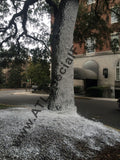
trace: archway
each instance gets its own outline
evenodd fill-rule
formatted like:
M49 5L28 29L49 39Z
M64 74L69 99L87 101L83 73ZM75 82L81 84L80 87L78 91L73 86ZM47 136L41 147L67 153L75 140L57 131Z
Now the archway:
M84 82L84 89L86 90L88 87L97 86L98 76L98 69L99 67L96 61L92 60L88 60L90 61L85 62L82 68L74 68L74 79L83 80Z

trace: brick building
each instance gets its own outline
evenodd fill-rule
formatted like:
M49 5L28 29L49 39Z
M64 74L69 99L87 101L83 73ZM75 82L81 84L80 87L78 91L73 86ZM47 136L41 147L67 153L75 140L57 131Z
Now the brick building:
M74 82L75 86L80 86L85 90L90 87L95 86L100 86L105 88L103 97L119 97L120 95L120 46L119 48L120 40L120 23L117 16L114 12L108 11L109 19L108 24L109 26L114 28L114 29L109 36L109 42L108 39L106 44L105 42L102 48L103 49L95 48L93 47L96 42L95 39L88 38L85 43L87 44L83 43L80 48L79 44L74 44L77 49L77 55L75 55L74 64L74 78L75 78ZM109 2L109 8L113 10L114 10L115 3L116 4L120 3L120 1L118 0L114 2L110 1ZM91 6L96 4L96 0L88 0L86 6L87 4L89 11L91 7ZM117 49L114 53L111 48L111 42L115 44ZM104 17L107 15L101 15Z

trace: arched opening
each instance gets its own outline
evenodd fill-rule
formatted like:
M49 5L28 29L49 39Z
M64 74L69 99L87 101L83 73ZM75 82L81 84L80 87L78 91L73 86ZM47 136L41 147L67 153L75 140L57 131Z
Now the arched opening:
M85 90L90 87L97 86L98 80L98 65L95 61L91 60L89 61L87 61L83 66L83 68L91 71L97 76L95 77L94 78L91 74L90 77L89 79L89 77L85 79L84 80L84 88Z
M98 65L95 61L91 60L86 62L85 62L82 68L74 68L74 79L83 80L84 82L84 90L85 90L90 87L97 86L98 80Z

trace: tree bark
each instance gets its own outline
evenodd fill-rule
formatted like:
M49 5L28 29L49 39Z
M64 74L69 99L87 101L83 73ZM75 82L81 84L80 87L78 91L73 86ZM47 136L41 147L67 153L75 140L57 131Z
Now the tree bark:
M60 6L59 10L56 16L55 15L55 20L53 30L51 46L52 46L52 72L51 89L50 93L49 100L48 108L51 110L74 111L72 110L76 111L76 108L74 104L74 99L73 80L73 57L72 53L73 35L74 29L78 10L79 4L78 0L62 0Z

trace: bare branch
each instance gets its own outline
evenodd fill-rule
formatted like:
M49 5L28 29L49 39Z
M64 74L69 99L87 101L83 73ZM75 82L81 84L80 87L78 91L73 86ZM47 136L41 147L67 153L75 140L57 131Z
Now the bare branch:
M27 37L34 40L39 42L43 44L48 51L49 53L48 52L49 56L51 55L51 51L50 50L46 44L43 40L37 38L30 35L25 32L22 32L17 39L17 45L20 46L19 41L19 39L25 35Z
M29 6L33 4L39 0L26 0L22 10L19 12L13 15L13 16L9 22L9 24L4 28L0 28L0 32L4 34L3 35L13 26L14 26L15 32L14 34L9 36L4 40L0 43L0 47L4 42L6 42L12 38L16 38L15 37L17 34L17 30L18 32L17 27L15 20L17 17L21 17L22 19L22 26L24 33L25 31L27 35L26 23L27 21L27 14ZM13 3L14 5L14 0Z
M11 38L15 38L16 35L18 30L17 29L16 23L13 22L14 27L15 31L14 34L11 35L6 38L0 43L0 47L4 44L2 43L8 42Z
M16 38L16 43L18 47L18 51L19 53L20 43L20 38L24 36L25 36L29 38L35 40L33 41L37 41L43 44L47 50L49 55L51 55L51 51L50 50L44 41L35 37L32 37L34 36L28 34L26 26L27 20L28 14L27 16L28 12L29 6L35 4L33 3L38 2L38 0L26 0L23 7L18 13L14 14L6 27L4 28L2 28L1 26L0 31L2 34L2 36L6 35L9 30L12 29L12 30L11 34L7 35L7 39L6 37L0 44L1 47L3 44L3 43L7 42L13 38ZM18 30L16 22L16 18L19 18L17 17L21 17L22 23L21 21L22 25L23 32L18 34ZM57 6L54 2L50 0L46 0L49 5L53 7L55 12L57 12ZM15 0L11 0L14 7L16 7ZM17 8L16 11L17 13Z
M49 55L51 55L51 51L50 50L46 44L43 40L37 38L30 35L26 34L26 37L28 37L43 44L48 51L49 51Z
M12 3L16 11L17 14L17 6L15 4L15 0L11 0Z

